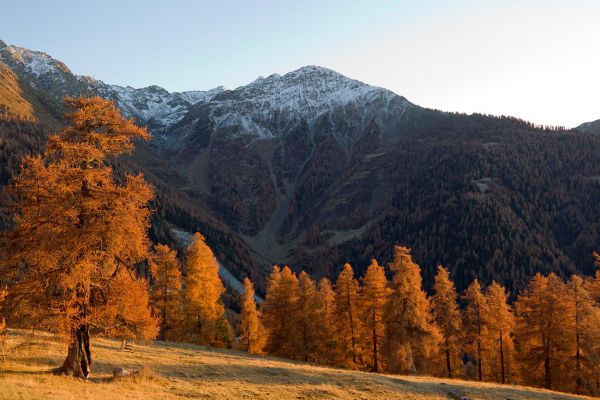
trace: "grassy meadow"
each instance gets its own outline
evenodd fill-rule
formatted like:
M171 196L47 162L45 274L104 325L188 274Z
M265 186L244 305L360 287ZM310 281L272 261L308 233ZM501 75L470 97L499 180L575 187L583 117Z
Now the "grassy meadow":
M580 399L584 397L522 387L410 376L396 376L343 370L287 361L271 357L253 356L245 353L177 343L155 342L144 344L133 344L129 350L122 350L120 341L94 338L92 344L93 368L91 377L88 381L52 375L49 371L62 363L66 350L65 343L48 334L10 329L4 352L0 358L0 399L145 399L168 399L183 398L208 399L450 399L448 392L455 388L472 399L501 400L541 399L555 400ZM112 369L120 367L142 370L142 375L132 378L112 379Z

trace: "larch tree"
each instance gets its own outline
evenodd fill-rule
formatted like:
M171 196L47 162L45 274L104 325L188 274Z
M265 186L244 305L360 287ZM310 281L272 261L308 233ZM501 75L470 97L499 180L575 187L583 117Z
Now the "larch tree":
M360 341L363 326L360 320L359 287L359 283L354 277L354 273L350 264L346 263L338 276L336 283L336 298L335 296L336 310L335 335L339 345L339 361L342 365L354 368L358 368L360 364Z
M440 350L443 355L445 374L450 378L455 377L461 372L461 362L460 358L462 353L461 344L462 331L461 316L460 310L457 303L457 293L449 273L447 269L442 266L438 266L438 270L434 280L434 294L431 299L433 308L434 319L439 329L442 336L442 340L440 344Z
M159 331L159 320L152 313L148 294L149 290L148 283L145 278L138 278L126 271L121 270L108 286L105 292L107 302L114 305L113 307L101 307L91 309L91 316L95 324L102 326L104 336L126 340L130 339L135 340L155 339Z
M290 358L296 358L296 351L295 344L299 342L299 333L297 329L298 307L298 280L295 274L286 266L282 270L276 265L268 278L266 298L261 307L263 319L263 323L268 333L268 337L265 349L268 354Z
M154 247L154 253L148 262L153 279L153 284L151 292L151 303L154 315L160 319L160 331L159 338L163 340L177 340L182 317L181 291L182 281L181 267L175 250L171 250L167 245L159 244Z
M509 382L512 372L514 349L512 338L512 334L515 324L515 319L508 301L508 296L504 287L493 281L485 293L486 305L484 316L484 324L486 328L484 338L489 357L484 370L489 379L497 382L504 383Z
M487 334L486 330L487 328L484 324L484 319L487 312L487 303L478 281L476 278L469 286L463 295L463 299L466 303L463 315L463 320L465 347L466 352L471 360L473 360L477 367L477 380L483 381L483 372L482 367L484 356L483 339Z
M386 279L384 268L378 265L377 261L373 259L364 276L360 299L361 301L361 319L364 324L365 358L372 372L379 372L383 370L383 364L382 347L385 333L384 318L384 314L387 297L389 293L387 278Z
M394 260L389 266L394 275L391 285L391 291L386 305L385 320L386 329L384 349L387 367L391 372L408 373L425 373L433 370L434 361L438 353L439 343L441 339L439 331L432 319L430 302L422 288L422 279L420 273L420 267L413 261L408 248L396 246L394 250Z
M147 234L150 213L147 206L154 193L141 175L116 174L110 166L111 161L133 150L135 139L150 139L147 131L135 125L132 120L124 119L113 102L94 97L66 100L66 126L56 134L49 137L44 154L37 156L28 156L23 159L20 171L9 191L15 197L13 230L2 238L3 260L3 274L11 279L10 308L18 312L17 318L35 322L37 326L65 334L69 338L68 353L64 363L56 372L86 378L91 370L90 332L101 332L106 328L101 322L114 325L114 321L95 321L94 316L115 313L106 309L123 307L125 303L115 304L111 293L118 293L118 285L123 284L122 275L133 269L134 265L148 259L150 243ZM121 328L133 327L122 322ZM147 300L148 293L138 293Z
M535 386L542 386L548 389L556 388L560 381L569 374L567 370L569 364L564 362L571 353L568 348L572 342L568 327L568 316L565 312L565 285L559 277L554 274L545 277L538 273L532 279L525 290L520 294L516 303L516 310L517 314L515 336L519 346L519 359L524 383Z
M243 282L244 289L241 300L240 327L240 343L242 350L252 354L261 354L266 340L266 333L260 319L260 314L257 308L255 297L255 292L254 287L250 279L246 277Z
M297 354L302 361L318 361L325 347L325 337L323 336L322 323L324 310L315 282L306 272L302 271L299 276L298 293L298 307L297 330L299 334L297 346Z
M217 324L224 314L224 307L221 301L221 296L224 291L224 287L219 276L219 266L215 256L202 235L196 232L191 243L186 250L185 268L186 276L183 294L184 301L185 325L184 332L188 339L201 344L212 345L217 345Z
M598 394L598 375L600 367L600 309L594 306L594 301L587 289L583 279L579 276L573 275L567 284L567 299L568 305L563 309L563 313L567 313L569 321L570 334L574 353L564 361L574 365L569 369L572 376L567 380L575 385L563 388L579 394Z
M322 332L325 347L322 352L319 361L326 364L334 365L338 352L338 343L335 336L336 305L335 300L335 292L329 279L323 277L319 282L319 295L321 302L322 311L320 323L320 329Z

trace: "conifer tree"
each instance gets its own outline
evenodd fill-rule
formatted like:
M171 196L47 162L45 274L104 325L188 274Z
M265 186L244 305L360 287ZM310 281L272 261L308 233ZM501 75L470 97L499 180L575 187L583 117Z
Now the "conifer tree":
M320 362L331 365L335 364L337 354L339 354L338 347L338 343L335 336L335 331L334 327L336 318L336 312L335 293L330 281L326 278L322 278L319 283L319 294L322 310L320 325L324 342L324 348L321 355Z
M335 332L339 345L339 362L343 365L353 368L358 368L360 364L360 346L359 342L362 332L362 324L360 320L359 297L358 299L359 286L358 282L354 277L353 268L346 262L336 281L336 313Z
M511 375L511 368L514 348L511 336L515 325L514 316L510 307L507 302L508 297L504 287L493 281L486 291L486 306L484 316L485 331L484 340L488 349L489 359L485 369L487 376L492 380L502 383L509 382Z
M240 330L240 341L242 350L252 354L261 354L266 340L266 333L260 319L260 314L256 305L254 288L252 282L246 277L243 282L244 288L241 301Z
M569 385L561 388L580 394L589 394L594 395L598 393L597 380L600 367L600 347L599 343L600 337L600 309L594 306L594 301L585 286L583 279L579 276L573 275L567 285L567 302L562 312L567 314L570 333L574 354L563 361L574 364L569 370L573 373L565 381L574 385Z
M438 271L434 279L434 294L431 299L433 308L434 319L439 329L443 339L440 344L440 350L443 354L445 368L445 372L449 378L456 376L460 373L461 361L460 362L461 350L461 337L462 331L460 311L457 302L457 293L453 283L450 278L448 270L442 266L438 266Z
M463 323L465 334L466 351L470 359L476 363L477 367L477 377L479 381L483 381L483 373L482 366L484 359L483 339L487 334L484 322L485 315L488 315L487 304L485 297L481 290L481 286L476 278L468 288L463 296L466 303L463 319Z
M564 311L565 286L561 279L554 274L545 277L538 273L529 283L527 289L520 294L516 305L517 315L515 335L519 345L519 356L522 376L526 384L553 389L563 376L568 376L567 365L564 361L570 353L568 347L572 341L568 331L568 317Z
M364 337L365 341L365 356L372 372L379 372L383 370L382 355L382 348L384 336L384 327L383 316L389 290L388 284L383 267L380 267L375 259L373 259L365 274L363 281L363 287L361 293L361 300L362 310L361 319L364 323L365 331Z
M126 340L131 339L135 340L154 339L159 332L159 320L152 315L149 296L149 289L147 280L143 278L137 278L128 272L121 270L109 285L104 293L106 297L105 301L115 305L114 307L105 307L92 309L91 316L94 321L104 327L101 332L106 336Z
M318 361L325 346L322 326L324 309L315 283L306 272L302 271L299 276L298 295L298 310L297 329L300 335L297 350L298 357L304 361Z
M217 261L212 251L206 243L204 237L199 233L195 233L193 241L187 249L185 265L186 275L186 284L184 292L186 323L186 332L189 339L200 344L217 345L217 321L223 316L224 308L220 298L225 290L218 274L219 268Z
M268 333L268 337L265 349L266 353L288 358L294 358L297 354L295 345L299 340L299 333L297 329L298 307L298 280L294 273L286 266L282 270L276 265L268 279L266 298L262 305L263 323Z
M420 267L413 261L408 248L396 246L394 250L394 259L389 267L395 273L391 285L392 290L386 305L385 322L386 328L384 352L387 360L386 364L388 369L393 372L406 373L425 373L433 370L433 361L437 354L440 339L440 334L432 319L429 300L421 287L422 281L420 273Z
M165 340L177 340L177 333L180 327L182 310L181 297L181 270L176 251L171 249L166 245L159 244L154 247L155 251L153 256L150 260L149 265L154 282L151 293L151 303L154 314L160 319L160 339Z
M44 154L37 156L27 156L23 160L20 172L9 191L16 197L13 232L3 237L2 247L7 253L3 260L3 276L14 281L11 285L11 309L20 311L16 318L33 322L41 328L63 332L70 338L67 357L57 372L86 378L91 370L90 331L107 329L93 320L93 316L114 313L105 309L119 306L110 302L109 289L116 293L115 287L124 269L134 270L134 265L148 258L150 243L146 233L150 223L147 205L154 195L142 175L116 175L110 166L112 160L133 150L135 138L150 139L147 131L134 125L133 121L124 119L113 102L96 97L66 100L66 125L58 134L50 136ZM149 294L139 292L140 296L147 298Z

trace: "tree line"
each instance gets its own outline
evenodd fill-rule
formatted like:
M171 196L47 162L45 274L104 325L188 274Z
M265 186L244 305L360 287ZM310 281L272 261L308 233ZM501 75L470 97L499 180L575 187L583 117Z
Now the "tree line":
M430 297L423 291L419 265L414 262L408 248L396 246L393 261L385 268L373 260L360 280L355 277L351 265L345 264L334 285L325 277L317 283L304 271L297 275L288 267L274 267L269 279L265 301L257 308L251 283L246 279L242 305L239 343L242 349L257 354L263 353L294 359L369 371L441 376L504 383L516 383L584 394L600 394L600 271L593 277L583 278L575 274L566 282L553 273L546 276L536 274L512 305L505 287L493 281L485 290L476 279L459 296L446 267L438 267ZM391 274L391 280L386 279L386 272Z

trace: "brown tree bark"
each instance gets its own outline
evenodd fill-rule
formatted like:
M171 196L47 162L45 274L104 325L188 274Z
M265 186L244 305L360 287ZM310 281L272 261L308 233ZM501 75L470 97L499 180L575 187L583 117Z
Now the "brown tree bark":
M80 327L73 331L70 342L67 356L62 366L56 370L57 374L72 376L84 379L88 377L91 371L91 366L92 362L90 346L89 328L87 324L78 326Z

